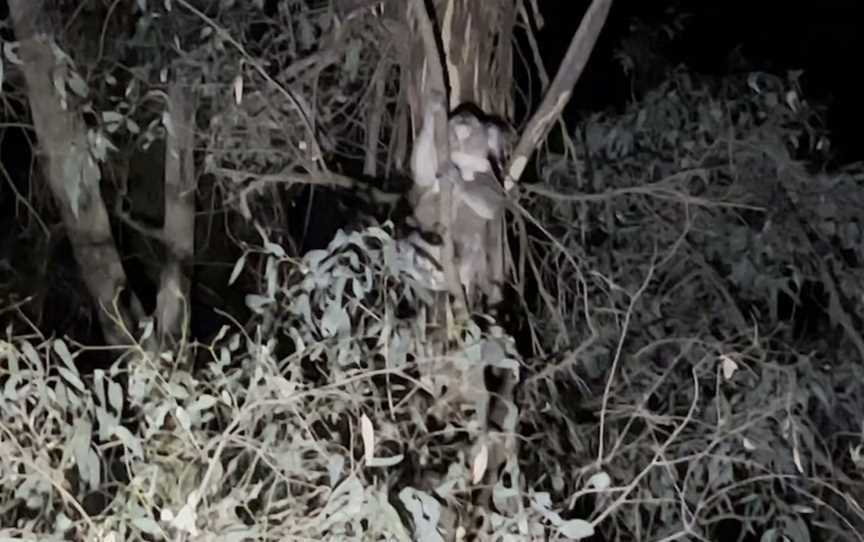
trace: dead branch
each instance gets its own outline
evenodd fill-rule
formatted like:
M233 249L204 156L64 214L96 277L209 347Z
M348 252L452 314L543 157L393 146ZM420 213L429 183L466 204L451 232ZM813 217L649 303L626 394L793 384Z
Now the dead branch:
M288 171L271 174L261 174L222 167L216 167L211 170L212 174L226 177L236 184L243 182L248 179L253 179L237 193L226 200L226 205L234 204L244 199L252 192L263 190L265 186L273 184L291 184L342 188L348 190L355 190L366 191L373 202L384 204L394 204L401 197L401 193L387 192L368 185L354 178L332 172L313 174L307 174Z
M582 74L599 35L604 25L613 0L593 0L573 38L564 58L540 106L529 122L505 169L507 178L505 185L508 190L521 178L529 158L559 116L571 97L573 89Z

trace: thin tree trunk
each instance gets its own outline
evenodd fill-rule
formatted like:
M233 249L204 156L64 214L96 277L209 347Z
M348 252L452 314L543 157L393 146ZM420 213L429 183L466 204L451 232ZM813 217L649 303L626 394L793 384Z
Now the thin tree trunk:
M107 344L128 344L139 314L133 315L133 308L141 308L130 291L131 304L127 306L117 302L121 291L126 285L126 278L111 231L107 212L100 190L101 171L91 151L86 125L80 115L66 107L55 89L52 76L58 66L58 60L53 53L50 34L38 28L39 22L47 20L43 12L44 1L36 0L8 0L9 8L18 41L34 126L41 154L41 163L70 239L76 260L89 293L99 307L99 319Z
M163 236L168 257L161 274L156 313L160 340L164 344L177 344L185 337L191 315L190 306L190 285L188 264L194 255L195 201L196 183L193 158L194 136L194 106L192 93L176 81L169 89L169 112L170 124L165 144L164 201L164 215Z

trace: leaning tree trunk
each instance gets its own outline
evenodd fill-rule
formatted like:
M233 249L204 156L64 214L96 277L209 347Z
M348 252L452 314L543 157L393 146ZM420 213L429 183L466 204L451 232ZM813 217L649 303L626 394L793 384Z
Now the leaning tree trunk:
M38 28L40 21L47 21L41 0L8 0L15 34L20 44L21 67L25 77L34 126L42 157L41 163L51 191L58 206L86 287L98 307L99 319L107 344L116 345L130 343L129 333L137 317L131 309L137 302L131 292L132 305L125 307L118 301L120 292L126 285L126 276L111 232L108 215L100 190L101 171L92 153L87 128L82 117L68 108L55 88L52 76L61 69L61 61L53 53L50 33Z

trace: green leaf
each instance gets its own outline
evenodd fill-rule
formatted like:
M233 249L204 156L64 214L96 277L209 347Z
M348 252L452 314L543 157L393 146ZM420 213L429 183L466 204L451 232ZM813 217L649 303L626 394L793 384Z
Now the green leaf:
M74 372L77 372L72 356L65 343L62 339L56 339L52 345L53 349L58 356L69 369Z
M191 431L192 422L188 412L182 407L178 406L175 410L175 416L182 428L186 431Z
M110 123L118 123L123 121L124 116L120 113L116 111L103 111L101 115L103 122Z
M91 445L92 437L92 422L88 419L77 420L75 427L75 431L71 439L70 444L72 453L81 478L88 483L90 489L94 490L98 488L100 481L100 466L98 457L92 449Z
M35 349L29 341L23 340L20 346L22 352L29 362L32 369L39 370L42 368L42 363L40 358L38 354Z
M122 387L117 383L113 381L108 381L108 399L111 406L119 415L123 410L123 394Z
M134 435L125 427L119 424L114 426L110 430L110 434L117 437L127 450L132 453L133 457L140 458L144 457L143 449L138 438Z
M84 80L79 74L73 71L70 71L66 82L70 89L77 95L82 98L87 98L89 94L89 89L86 82Z
M197 411L207 410L211 408L217 403L217 399L213 396L208 394L204 394L199 397L189 406L189 410L193 412L199 412Z
M150 517L144 516L131 518L131 522L134 527L147 534L153 536L158 537L162 534L162 530L157 522Z
M236 261L229 278L228 285L232 285L237 279L244 268L248 253L244 252L238 260Z
M58 367L58 371L63 379L68 383L77 389L80 393L86 393L86 389L83 383L78 376L78 374L64 367Z
M562 535L573 540L579 540L593 536L595 531L591 523L581 519L564 520L558 527Z

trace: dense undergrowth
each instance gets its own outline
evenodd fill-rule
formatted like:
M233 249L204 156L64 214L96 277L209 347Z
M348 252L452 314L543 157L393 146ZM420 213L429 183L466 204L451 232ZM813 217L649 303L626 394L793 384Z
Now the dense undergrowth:
M488 536L504 540L564 540L593 533L594 540L861 540L864 398L862 323L862 174L857 167L828 172L814 166L827 140L793 76L783 79L762 74L712 81L677 72L669 81L621 114L597 114L577 128L560 153L541 157L540 182L519 189L522 212L511 215L516 281L525 324L499 326L480 316L461 326L453 357L468 379L482 363L521 370L517 392L519 452L493 494L500 499L516 498L518 512L491 515ZM165 373L163 362L132 345L109 370L81 373L75 361L82 351L60 338L7 332L0 345L0 537L31 540L435 540L439 516L468 506L471 459L462 444L478 437L478 428L467 413L438 404L434 416L416 407L444 384L422 371L429 345L423 307L432 297L414 258L406 258L386 226L340 234L325 251L315 251L295 262L276 245L263 243L264 277L260 293L248 299L256 326L226 326L211 344L198 346L197 371ZM130 330L130 342L151 330Z

